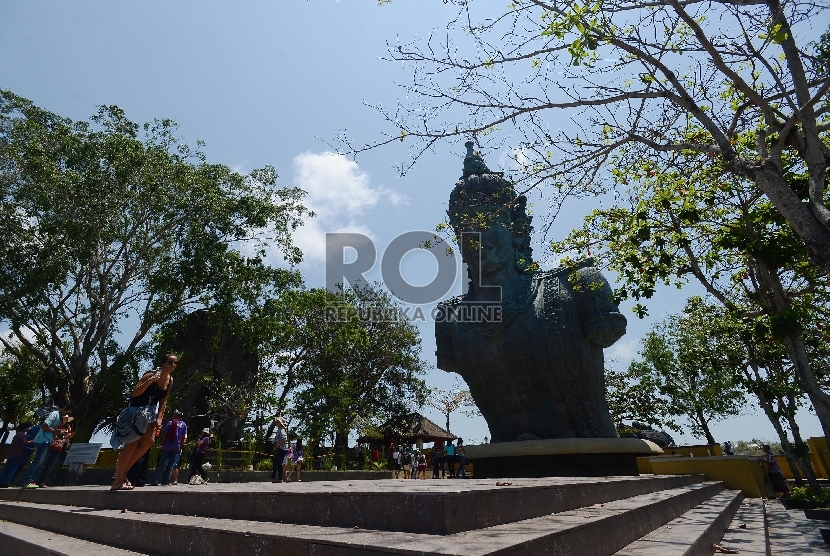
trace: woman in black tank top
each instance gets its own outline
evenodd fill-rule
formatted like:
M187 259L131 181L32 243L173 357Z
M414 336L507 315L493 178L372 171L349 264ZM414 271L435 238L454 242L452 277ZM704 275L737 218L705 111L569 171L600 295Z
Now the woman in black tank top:
M126 473L133 464L144 455L154 442L156 431L161 428L168 397L173 385L173 379L171 374L178 364L178 356L172 353L167 353L163 358L161 368L145 373L134 388L128 406L133 407L145 407L158 405L155 426L150 426L141 438L124 446L118 456L115 479L110 490L132 490L132 486L126 478Z
M162 390L156 382L152 382L143 393L137 396L132 395L128 406L133 407L144 407L156 404L166 397L167 394L167 390ZM152 373L148 373L144 375L147 376Z

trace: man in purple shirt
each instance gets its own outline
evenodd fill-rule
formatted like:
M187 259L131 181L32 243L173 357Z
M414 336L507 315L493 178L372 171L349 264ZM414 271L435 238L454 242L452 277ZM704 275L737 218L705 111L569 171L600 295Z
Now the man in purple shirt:
M182 447L186 442L187 438L187 427L182 418L183 416L181 411L177 409L173 411L173 417L162 430L160 436L162 440L162 445L157 466L154 474L153 487L159 484L168 485L173 470L181 455Z
M0 488L4 488L9 487L18 471L24 465L23 454L25 447L34 443L33 439L26 439L26 432L31 428L31 423L21 423L16 429L16 433L6 453L6 462L0 475Z

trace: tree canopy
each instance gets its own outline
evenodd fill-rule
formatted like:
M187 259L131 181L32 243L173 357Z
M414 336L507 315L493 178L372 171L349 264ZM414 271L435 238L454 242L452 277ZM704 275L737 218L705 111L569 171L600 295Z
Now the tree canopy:
M710 429L711 423L739 414L744 407L744 392L736 378L735 359L731 354L736 348L729 339L711 332L720 311L705 304L701 298L693 297L688 301L682 314L670 316L653 328L642 341L641 360L632 362L629 367L629 374L637 383L653 385L655 396L662 397L667 417L684 418L694 436L705 438L708 444L716 443ZM681 430L673 421L668 421L668 425L675 430Z
M458 16L423 38L389 45L389 58L412 69L412 81L404 86L408 97L393 108L376 107L395 129L383 139L360 146L345 142L353 154L398 140L412 142L410 163L402 164L402 171L440 141L474 136L482 148L508 146L522 169L519 181L527 189L541 186L556 212L566 196L604 193L621 187L604 165L615 156L619 166L638 167L645 156L663 167L681 156L694 161L717 159L724 174L754 183L790 225L815 265L830 271L830 213L826 196L827 137L830 121L828 56L830 35L812 27L810 22L826 20L826 2L664 0L644 3L627 0L513 0L505 8L471 0L445 0L458 6ZM791 183L785 174L793 168L805 178L803 188ZM751 144L740 139L752 135Z
M423 405L427 390L422 377L425 365L421 358L420 334L414 324L400 318L398 304L377 285L359 288L347 288L338 294L324 289L293 290L267 301L252 319L260 344L259 352L265 367L275 374L281 387L273 399L277 413L285 410L299 426L299 432L317 440L333 433L337 449L345 449L348 433L353 430L362 432Z
M131 122L117 106L102 106L90 120L78 122L53 114L8 91L0 90L0 232L6 239L0 247L0 320L11 329L10 337L0 337L7 354L20 359L30 354L39 364L46 390L58 403L73 402L81 437L90 435L118 410L139 366L139 360L149 354L151 335L162 325L197 307L226 307L244 313L263 299L300 283L298 272L269 265L265 260L268 248L281 252L289 265L299 262L302 253L292 244L291 233L308 213L301 204L302 190L276 186L277 174L271 166L242 175L221 164L209 163L204 155L177 138L175 122L165 119L142 125Z

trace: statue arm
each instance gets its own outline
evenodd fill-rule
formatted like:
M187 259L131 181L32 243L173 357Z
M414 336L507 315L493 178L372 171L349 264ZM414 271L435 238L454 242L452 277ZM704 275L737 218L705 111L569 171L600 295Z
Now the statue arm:
M574 287L579 306L584 338L589 342L604 348L611 346L626 332L627 319L619 311L619 306L614 302L613 293L610 285L603 275L595 267L589 266L577 270L577 279Z

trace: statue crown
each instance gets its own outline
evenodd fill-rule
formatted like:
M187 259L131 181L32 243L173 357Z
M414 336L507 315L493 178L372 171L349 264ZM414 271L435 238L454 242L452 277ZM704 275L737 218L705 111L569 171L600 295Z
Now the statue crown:
M468 141L464 143L467 150L466 155L464 159L463 174L461 179L466 178L472 175L478 175L492 173L488 168L479 153L473 150L474 145L474 141Z

